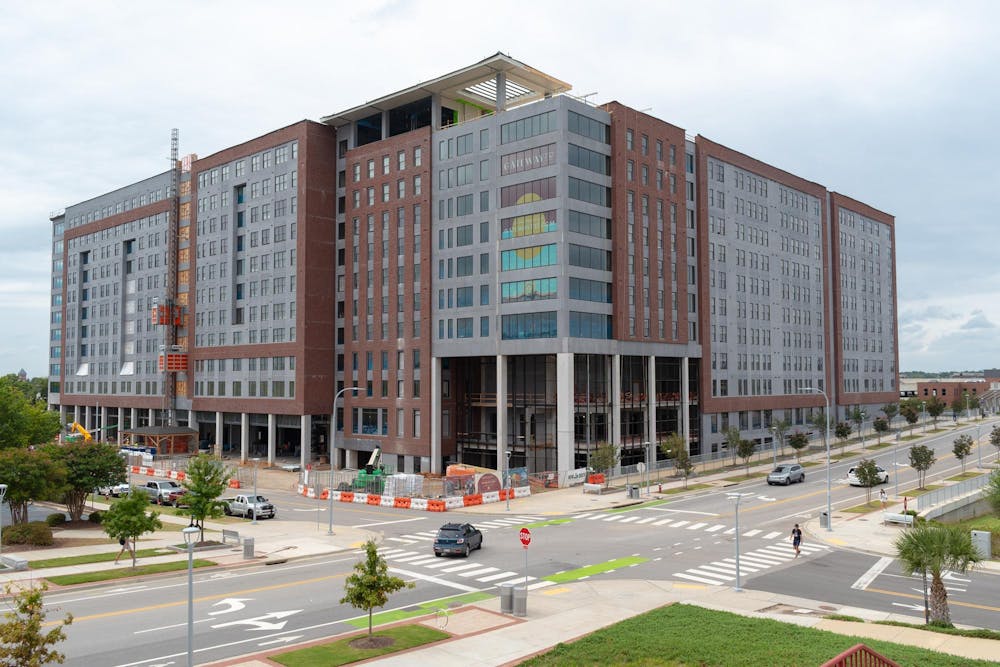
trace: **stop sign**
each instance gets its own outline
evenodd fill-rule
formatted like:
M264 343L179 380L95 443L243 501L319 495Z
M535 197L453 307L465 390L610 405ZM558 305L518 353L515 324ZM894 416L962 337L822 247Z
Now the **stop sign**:
M524 547L527 548L531 541L531 535L530 531L526 528L522 528L520 531L519 536L521 542Z

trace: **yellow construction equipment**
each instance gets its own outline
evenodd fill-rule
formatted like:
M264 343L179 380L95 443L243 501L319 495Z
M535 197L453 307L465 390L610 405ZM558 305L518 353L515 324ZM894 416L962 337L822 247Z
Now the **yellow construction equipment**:
M83 438L85 442L92 442L93 439L91 433L78 423L77 422L73 422L70 427L70 430L78 432Z

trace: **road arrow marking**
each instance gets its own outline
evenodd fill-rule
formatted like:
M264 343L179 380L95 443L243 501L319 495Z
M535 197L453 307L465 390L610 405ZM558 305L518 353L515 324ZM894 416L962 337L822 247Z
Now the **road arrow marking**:
M245 608L244 602L252 600L251 598L226 598L215 603L213 606L224 605L228 605L228 608L215 611L209 613L210 616L229 613L241 610Z
M941 578L947 581L952 581L964 583L971 583L971 579L967 579L957 576L954 572L950 571L945 571Z
M303 610L291 610L287 611L273 612L264 615L248 619L227 622L210 626L214 629L243 625L247 625L254 626L252 630L279 630L283 629L287 621L282 621L278 623L267 622L267 619L280 619L300 612Z
M923 612L925 610L923 605L908 604L893 602L892 604L895 606L899 606L910 610Z
M265 646L282 643L287 643L301 638L305 635L294 635L281 638L263 642L258 643L258 646Z

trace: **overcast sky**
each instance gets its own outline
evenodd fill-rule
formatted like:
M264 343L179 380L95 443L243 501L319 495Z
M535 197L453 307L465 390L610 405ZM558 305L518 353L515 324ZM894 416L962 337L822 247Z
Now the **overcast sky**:
M47 375L51 227L49 213L166 170L171 128L180 128L180 154L209 154L305 118L316 119L474 63L499 51L571 84L575 93L598 103L616 100L866 203L896 217L900 370L973 370L1000 366L1000 305L994 208L998 193L1000 64L1000 2L680 1L609 3L605 1L470 3L395 1L252 2L86 3L48 1L0 4L0 203L0 310L6 323L0 339L0 375L24 367L31 376Z

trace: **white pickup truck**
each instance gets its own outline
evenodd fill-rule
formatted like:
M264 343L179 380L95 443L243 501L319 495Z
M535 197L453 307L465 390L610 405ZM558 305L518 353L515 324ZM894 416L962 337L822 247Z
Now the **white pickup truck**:
M220 500L223 504L224 513L231 516L235 515L252 519L257 518L273 518L276 514L276 508L264 496L256 495L239 494L232 498L227 498Z

